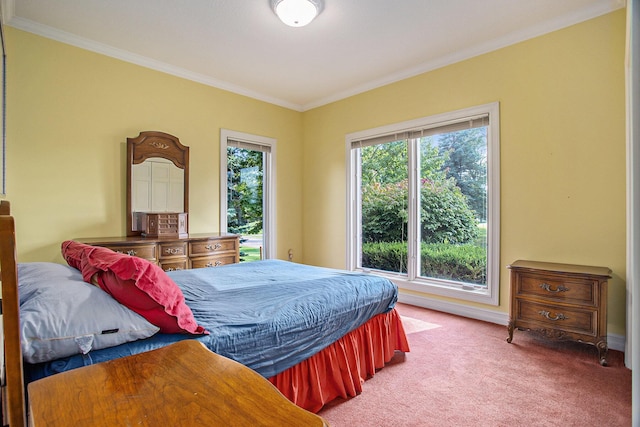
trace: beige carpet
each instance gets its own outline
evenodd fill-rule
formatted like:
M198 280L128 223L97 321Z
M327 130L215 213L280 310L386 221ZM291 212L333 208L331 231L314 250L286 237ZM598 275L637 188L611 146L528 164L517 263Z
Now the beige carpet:
M405 333L408 334L420 332L441 327L441 325L431 323L410 317L405 316L401 316L402 323L404 327Z

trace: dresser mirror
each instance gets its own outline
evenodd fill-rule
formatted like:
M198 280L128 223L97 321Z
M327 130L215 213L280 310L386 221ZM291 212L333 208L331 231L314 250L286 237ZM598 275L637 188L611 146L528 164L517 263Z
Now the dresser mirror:
M182 145L177 137L166 133L155 131L144 131L134 138L127 138L127 175L126 218L127 236L140 236L142 232L138 219L141 213L188 213L189 177L189 147Z

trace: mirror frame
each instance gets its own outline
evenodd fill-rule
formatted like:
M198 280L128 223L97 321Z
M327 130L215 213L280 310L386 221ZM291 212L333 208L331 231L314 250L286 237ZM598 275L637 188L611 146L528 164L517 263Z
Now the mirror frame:
M169 160L177 167L184 170L184 193L183 212L188 214L189 210L189 147L182 145L177 137L163 132L155 131L144 131L134 138L127 138L127 174L126 178L127 182L126 195L126 227L127 236L140 236L142 232L133 230L132 193L131 189L132 179L132 166L143 162L149 158L163 158Z

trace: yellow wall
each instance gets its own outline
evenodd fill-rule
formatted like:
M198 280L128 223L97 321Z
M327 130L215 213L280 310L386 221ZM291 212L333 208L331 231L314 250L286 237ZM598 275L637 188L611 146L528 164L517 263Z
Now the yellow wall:
M190 232L219 231L219 140L221 127L277 139L277 187L278 257L285 258L289 248L301 255L302 242L301 225L301 113L175 77L7 27L8 55L7 197L17 220L18 257L20 261L47 261L62 262L59 243L68 238L123 235L125 231L125 167L126 137L136 137L141 130L159 130L178 136L183 144L190 147Z
M501 102L501 266L519 258L609 266L615 273L610 285L609 322L611 334L625 334L625 214L624 10L322 107L300 113L109 58L7 27L8 53L8 122L7 197L17 218L19 261L61 261L59 243L67 238L116 235L124 233L125 140L143 130L161 130L178 136L191 150L190 230L197 233L219 229L219 131L223 128L275 138L277 142L277 257L285 260L288 248L294 251L296 261L332 267L345 267L345 134L357 131L495 101ZM508 275L505 267L501 272L501 312L508 309Z
M346 220L345 135L357 131L496 101L500 102L501 140L501 273L500 311L508 311L508 277L506 265L517 259L525 259L607 266L614 271L609 290L609 332L623 335L625 326L625 124L624 72L625 11L621 10L596 19L331 104L303 113L304 146L303 227L305 261L311 264L345 267Z

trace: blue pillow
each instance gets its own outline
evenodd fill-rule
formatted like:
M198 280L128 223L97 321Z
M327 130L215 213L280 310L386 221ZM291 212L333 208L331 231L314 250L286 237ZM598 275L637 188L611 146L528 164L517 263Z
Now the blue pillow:
M97 286L84 282L81 273L76 269L62 264L42 262L18 263L18 286L20 305L21 345L24 359L31 364L49 361L77 354L85 354L94 349L101 349L149 337L158 332L159 328L150 323L146 319L122 305Z

